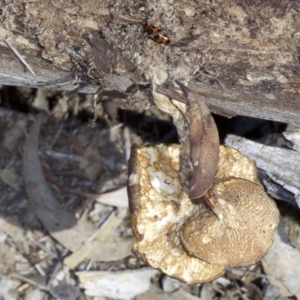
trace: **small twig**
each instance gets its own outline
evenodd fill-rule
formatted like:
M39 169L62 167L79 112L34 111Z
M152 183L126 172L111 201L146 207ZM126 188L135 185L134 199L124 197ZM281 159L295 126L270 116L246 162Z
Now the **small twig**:
M37 82L36 85L38 87L47 88L45 87L54 86L58 87L62 85L59 85L65 83L65 85L72 84L72 83L74 80L74 78L72 77L63 77L61 78L52 80L44 82Z
M70 190L64 186L63 186L56 181L58 180L56 180L48 173L44 171L43 170L43 174L46 180L58 188L58 189L67 193L75 194L76 195L72 190Z
M34 266L35 268L41 276L45 277L46 275L45 271L43 270L39 264L35 264Z
M6 42L6 43L14 53L23 65L31 72L33 76L36 76L35 72L33 71L29 65L21 55L16 49L16 47L15 49L11 43L10 44L9 38L7 38L3 40Z
M97 115L97 111L96 109L98 97L99 94L97 92L93 97L93 106L94 114L93 118L91 122L91 126L93 129L96 125Z
M72 161L76 162L80 162L81 160L81 156L73 154L68 154L57 152L53 150L48 150L44 152L43 151L39 151L38 154L42 156L44 156L46 155L54 159L59 159Z
M185 95L180 94L172 90L166 88L162 86L158 86L157 90L156 90L157 92L162 94L168 97L168 98L176 100L187 105L189 104L187 99ZM182 115L186 120L188 123L189 125L190 121L188 117L187 117L177 105L172 102L173 105L180 111Z
M65 50L68 54L74 58L76 58L80 60L83 60L83 57L81 56L75 51L71 48L67 47L66 46Z
M61 133L64 126L64 123L62 123L57 131L53 140L48 150L48 151L52 150L52 149Z
M89 85L90 85L90 82L88 81L84 81L80 83L78 87L72 90L67 92L66 95L68 98L74 95L79 92L79 91L83 89Z
M124 147L125 145L124 150L124 154L126 161L128 161L130 157L131 145L132 147L130 136L130 132L128 127L126 125L123 129L123 135Z
M100 134L99 135L99 136L103 136L104 135L109 134L117 130L123 126L125 125L123 123L119 123L113 126L108 129L102 130Z
M49 280L47 284L47 287L49 290L50 286L55 278L55 276L56 276L58 272L62 267L63 266L62 259L60 259L60 260L56 265ZM62 253L61 258L63 258L67 255L68 251L69 250L65 249L64 250Z
M274 277L269 275L265 275L260 273L255 272L241 269L237 268L233 268L235 269L233 270L230 268L226 268L226 271L229 271L231 273L235 272L239 273L243 275L252 275L256 277L259 277L268 279L272 278L273 279L278 279Z
M209 74L204 73L204 72L199 70L199 74L198 74L193 78L199 78L197 77L203 76L216 81L220 86L221 88L225 90L225 88L221 82L215 77Z
M162 86L158 86L157 91L157 92L162 94L172 99L176 100L185 104L188 104L187 99L181 94L176 93L178 92L173 91ZM217 106L209 105L208 106L212 113L218 114L224 116L228 118L232 118L232 117L236 116L236 114L230 111Z
M46 253L52 257L53 258L57 258L57 255L44 246L33 238L31 236L30 238L31 242L37 246L41 249Z
M11 274L10 277L11 278L19 280L27 283L38 288L38 289L46 291L49 291L49 289L45 286L36 282L33 280L19 274Z
M157 92L162 94L172 99L174 99L185 104L188 104L188 102L185 96L176 92L166 88L162 86L158 86L157 88Z

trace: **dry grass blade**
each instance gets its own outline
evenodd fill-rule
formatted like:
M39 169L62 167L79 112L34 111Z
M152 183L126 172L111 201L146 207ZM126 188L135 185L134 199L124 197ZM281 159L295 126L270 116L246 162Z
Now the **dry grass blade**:
M7 44L17 57L20 61L30 72L33 76L36 76L35 72L32 69L29 65L21 55L16 49L10 42L9 38L5 38L7 39L4 39L5 43Z

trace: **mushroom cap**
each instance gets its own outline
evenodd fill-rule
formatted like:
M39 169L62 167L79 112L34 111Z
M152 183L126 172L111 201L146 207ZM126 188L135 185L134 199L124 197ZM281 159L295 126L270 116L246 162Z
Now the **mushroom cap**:
M237 178L244 179L248 180L262 186L262 185L259 179L255 162L247 157L237 150L233 148L224 146L220 146L219 153L219 160L214 182L215 183L233 178Z
M129 204L131 212L131 218L134 240L133 252L137 254L143 261L153 267L160 270L170 276L190 284L210 281L222 275L225 271L225 267L221 265L208 263L198 258L190 256L181 245L179 235L180 229L189 217L198 213L205 209L205 205L202 203L198 205L193 204L186 193L182 189L182 185L179 170L180 160L179 162L180 149L180 145L156 145L158 146L133 147L129 164L129 179L128 186Z
M233 267L247 266L253 264L261 259L267 252L272 244L275 230L279 220L279 212L273 200L269 198L261 186L247 180L234 178L228 180L219 182L206 194L207 202L211 210L207 210L190 217L183 226L180 235L181 241L185 249L192 255L211 263L221 264Z
M220 146L219 163L213 185L197 205L187 195L188 191L182 187L187 185L180 175L180 153L181 149L179 145L157 145L153 146L133 146L129 163L129 171L128 192L134 241L133 251L146 263L170 276L190 284L210 281L222 275L226 266L234 267L251 265L261 259L266 253L272 244L274 232L279 220L279 213L275 204L264 191L258 178L255 163L236 150L228 147Z

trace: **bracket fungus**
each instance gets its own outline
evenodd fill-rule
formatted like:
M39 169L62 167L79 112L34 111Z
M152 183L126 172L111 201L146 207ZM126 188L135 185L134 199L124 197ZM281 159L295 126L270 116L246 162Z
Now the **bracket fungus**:
M261 259L272 245L274 233L279 220L279 213L274 201L267 196L258 178L255 163L238 151L229 147L219 146L215 150L216 142L209 145L207 149L214 149L215 153L211 155L199 148L205 147L202 142L195 141L197 132L204 132L202 138L206 139L205 132L216 133L206 130L212 119L208 117L200 122L192 122L191 118L202 117L209 114L203 107L204 103L192 106L198 113L193 112L186 107L190 102L174 104L155 93L157 106L171 114L179 135L180 145L167 145L133 146L129 163L128 193L134 242L133 251L138 256L146 263L170 276L190 284L210 281L224 274L226 266L234 267L251 265ZM202 164L201 168L205 169L204 164L213 167L210 181L198 170L196 161ZM205 185L191 191L191 177L196 185ZM196 203L191 195L201 190ZM192 94L192 101L197 101L196 94ZM216 155L218 159L212 163L205 160L215 159ZM189 124L193 124L199 129L192 129ZM195 152L197 159L192 158ZM212 140L217 141L214 135Z

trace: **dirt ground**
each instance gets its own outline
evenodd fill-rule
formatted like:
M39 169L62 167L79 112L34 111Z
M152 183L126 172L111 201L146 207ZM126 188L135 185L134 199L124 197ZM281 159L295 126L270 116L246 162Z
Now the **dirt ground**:
M296 299L294 292L283 287L284 282L279 283L271 280L271 276L260 263L244 269L228 269L226 274L213 282L189 286L148 267L131 253L132 240L126 187L127 181L127 164L131 145L162 142L167 143L177 142L177 133L170 117L153 108L142 113L120 110L121 99L101 99L94 108L93 96L76 94L69 98L62 92L2 86L0 90L1 105L0 110L0 166L1 170L0 191L0 275L0 299L10 300L15 299L58 299L62 300L85 299L97 300L110 299L201 299L205 300L216 299L228 300L245 299ZM238 117L231 119L215 116L222 142L229 132L257 141L272 133L281 133L285 128L284 124ZM45 110L40 135L35 135L38 140L38 157L35 153L35 146L28 137L30 128L38 117L38 110ZM95 126L91 126L94 115L98 115ZM38 174L38 161L41 165L42 175ZM56 220L60 221L61 228L55 228ZM294 264L300 253L296 247L297 252L294 257ZM29 194L41 199L37 203ZM30 174L30 178L24 178L23 173ZM83 240L83 247L77 249Z

